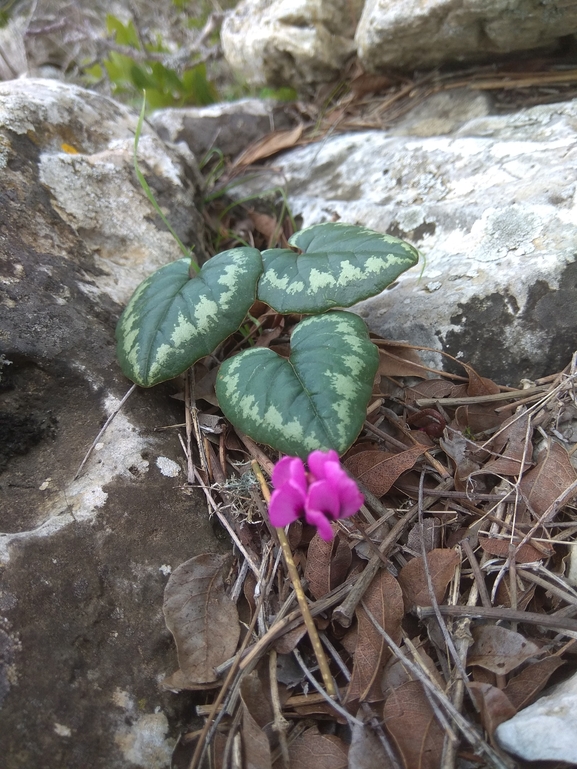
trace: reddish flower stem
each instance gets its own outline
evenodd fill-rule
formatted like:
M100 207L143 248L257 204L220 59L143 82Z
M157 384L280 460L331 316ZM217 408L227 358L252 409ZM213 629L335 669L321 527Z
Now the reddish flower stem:
M283 528L275 528L281 545L284 559L297 597L299 606L319 667L327 693L331 697L336 697L336 690L324 649L321 642L304 593L286 534ZM268 505L270 498L270 493L261 469L254 459L251 464L254 473L259 481L263 496Z

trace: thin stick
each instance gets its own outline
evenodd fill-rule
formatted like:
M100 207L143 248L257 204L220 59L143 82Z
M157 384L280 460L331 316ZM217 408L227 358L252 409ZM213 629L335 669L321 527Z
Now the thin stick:
M92 444L83 459L73 479L73 481L77 479L86 463L91 455L94 448L105 431L106 431L110 424L120 411L128 399L132 394L136 388L136 384L133 384L121 400L118 406L108 418L94 440Z
M192 456L192 434L194 433L195 438L198 449L201 467L203 471L208 473L208 463L201 433L195 396L195 379L194 368L192 367L187 370L185 378L185 419L187 442L188 481L191 485L194 481L194 466Z
M443 406L453 406L479 404L497 402L505 400L525 398L528 396L537 395L544 392L549 388L546 386L539 386L520 390L484 395L453 398L422 398L415 401L416 405L422 408L432 406L439 404Z
M277 654L276 650L272 649L269 653L269 669L270 689L274 715L274 721L272 725L272 729L278 736L282 759L285 769L289 769L290 763L286 733L290 724L282 714L282 707L280 702L277 675Z
M252 456L258 463L261 468L264 468L265 472L271 477L274 464L266 455L254 441L247 436L240 432L236 431L238 437L244 444Z
M364 726L363 722L353 716L349 713L341 706L328 696L327 692L324 692L317 681L307 667L297 649L293 649L293 654L308 680L328 704L333 708L351 724L356 723L357 725Z
M220 509L220 506L216 504L210 493L209 489L204 482L197 468L194 467L195 476L207 499L208 504L210 505L222 524L227 530L236 545L247 561L249 566L258 580L260 576L259 568L246 549L236 534L228 521Z
M325 653L322 645L303 590L285 531L281 528L275 528L281 545L284 558L297 598L302 615L322 676L326 690L330 697L336 697L336 690ZM264 499L268 503L270 499L270 493L259 464L253 459L251 466L260 484Z
M324 632L319 632L319 636L333 659L340 669L346 681L350 682L351 678L351 674L340 656L337 651Z
M524 568L518 568L517 573L521 578L538 585L544 588L563 600L568 604L577 605L577 597L566 590L561 589L556 585Z
M488 608L491 607L490 598L481 569L472 549L469 539L465 537L460 543L460 544L466 555L472 570L477 588L478 594L483 605Z
M440 612L434 589L428 561L424 538L423 507L425 471L422 471L420 476L418 506L418 515L421 532L420 542L421 548L421 552L429 596L434 613L439 627L450 654L464 684L468 689L468 678L463 664L458 654L454 643Z
M457 621L454 630L457 650L463 666L466 666L468 649L472 642L472 638L469 628L472 621L468 618L462 618ZM465 690L465 681L460 677L456 677L453 672L448 683L447 691L452 690L450 698L453 705L458 711L462 712ZM444 745L441 769L453 769L457 761L458 745L446 738ZM479 584L476 580L471 587L467 602L467 606L475 606L480 595ZM455 588L454 602L452 599L449 605L455 605L458 598L458 583ZM490 605L489 596L483 582L486 598ZM474 707L476 701L472 700Z
M577 620L566 618L557 618L556 616L496 607L473 607L457 605L439 605L438 608L441 614L455 616L517 622L539 625L547 628L577 632ZM430 607L416 606L415 611L420 620L434 615L434 610Z

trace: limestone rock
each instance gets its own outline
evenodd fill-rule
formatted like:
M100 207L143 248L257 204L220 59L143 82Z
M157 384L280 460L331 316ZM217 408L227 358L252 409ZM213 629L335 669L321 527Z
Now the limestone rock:
M296 121L291 119L284 107L276 102L253 99L244 99L236 102L220 103L205 107L170 108L159 110L151 115L150 123L162 139L176 144L184 142L200 162L209 150L216 148L227 156L236 156L250 144L266 135L272 130L288 129L294 125Z
M557 43L558 39L577 32L577 7L571 4L564 5L544 3L539 0L496 0L490 3L479 0L464 3L459 0L434 0L424 3L419 0L367 0L355 36L360 60L370 72L389 67L409 69L435 67L448 62L459 62L493 60L495 56L517 51L523 51Z
M42 766L48 769L89 765L95 769L168 768L179 714L174 696L158 691L158 681L177 667L176 656L162 617L162 598L167 572L198 552L219 550L200 497L181 493L186 477L175 433L155 428L181 421L181 410L170 405L168 386L134 393L98 442L80 477L73 479L83 457L129 387L115 360L114 327L124 301L147 272L180 255L131 173L131 147L136 119L130 111L101 96L55 82L21 80L0 84L0 565L0 753L5 769ZM201 239L192 170L150 130L146 131L142 166L153 189L185 240Z
M512 115L482 115L482 104L472 103L476 116L463 123L464 109L448 135L432 136L410 115L393 131L372 131L328 137L320 143L294 149L274 158L273 168L287 180L289 201L293 214L303 217L303 226L330 220L357 223L410 240L421 250L425 259L382 294L356 307L372 329L383 336L443 350L477 367L484 375L515 386L522 377L536 378L562 369L569 361L577 340L577 263L575 253L577 218L577 101L524 109ZM441 356L434 355L430 362L443 366ZM447 369L462 372L459 366L444 362ZM435 126L435 112L429 112L429 121ZM418 136L410 136L411 126L416 128ZM246 194L241 186L234 194Z
M242 0L222 25L221 38L224 54L231 67L250 84L257 85L268 84L276 87L290 85L300 88L336 78L346 62L355 51L353 40L354 31L362 9L362 0L271 0Z
M490 62L513 52L557 48L562 38L577 33L577 7L570 3L562 5L530 0L496 0L490 3L479 0L434 0L424 3L419 0L337 0L242 0L223 23L221 38L226 59L233 69L251 85L291 85L301 90L308 90L316 84L336 79L340 75L347 60L356 52L365 70L375 72L393 68L410 71L437 67L447 63Z
M495 734L502 747L527 761L561 761L573 765L577 764L577 743L575 739L577 732L577 674L571 678L553 689L554 690L497 727Z
M37 193L49 196L51 207L72 231L80 234L100 272L100 285L114 301L125 303L136 284L161 265L181 256L181 252L171 235L158 220L158 216L142 191L133 171L132 158L136 117L131 111L111 100L80 88L49 80L24 79L0 84L0 125L6 137L0 147L0 167L10 166L10 150L27 154L28 162L38 165ZM203 259L202 224L195 202L200 192L200 177L192 158L185 159L165 146L154 132L145 127L139 145L139 160L143 174L151 176L154 194L182 241L194 246L197 256ZM83 291L91 292L90 280L82 286ZM50 241L50 230L40 233ZM33 234L37 246L39 233ZM19 233L26 240L27 231Z

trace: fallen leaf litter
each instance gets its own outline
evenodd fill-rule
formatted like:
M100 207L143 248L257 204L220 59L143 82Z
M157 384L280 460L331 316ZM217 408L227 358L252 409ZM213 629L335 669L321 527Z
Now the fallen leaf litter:
M211 516L215 513L235 540L233 565L216 558L210 575L195 558L183 565L194 585L186 587L185 616L176 620L173 613L175 574L168 583L165 615L177 640L180 670L166 678L164 688L201 690L210 704L197 706L197 718L178 743L179 764L194 769L210 758L214 767L234 766L234 755L255 766L282 768L284 755L293 767L306 766L312 754L316 765L404 767L449 767L466 758L473 766L524 767L523 760L501 750L493 735L500 724L535 700L548 684L567 678L575 662L577 631L577 590L569 580L577 522L572 501L577 492L574 449L563 436L575 420L576 359L561 373L515 389L500 387L465 365L463 376L438 373L421 363L417 347L375 339L383 354L364 430L342 460L365 494L365 504L354 518L334 522L335 539L325 543L299 520L289 527L288 536L327 655L338 693L335 701L326 695L264 503L249 467L253 459L269 477L278 456L221 422L216 432L213 423L218 411L211 396L192 401L193 386L186 386L187 413L213 418L212 428L194 430L191 417L183 443L195 484L204 488ZM267 346L286 345L291 317L279 331L279 316L264 307L255 307L253 335L269 331ZM213 672L194 674L181 634L194 631L197 645ZM215 596L234 596L237 614L223 623L214 622ZM196 468L195 432L200 436L205 467ZM206 364L200 364L197 376L206 378ZM220 661L212 656L222 646Z

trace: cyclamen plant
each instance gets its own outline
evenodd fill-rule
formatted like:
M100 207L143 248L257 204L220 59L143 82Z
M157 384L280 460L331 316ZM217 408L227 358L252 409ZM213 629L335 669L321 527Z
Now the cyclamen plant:
M418 261L418 250L397 238L345 223L325 223L312 226L294 234L288 241L291 248L260 251L249 247L234 248L214 256L199 269L190 258L184 258L160 268L137 287L117 325L118 358L123 372L135 383L147 388L179 375L199 359L214 352L222 342L241 327L253 302L258 298L279 313L298 313L308 316L296 325L291 337L291 352L288 360L268 348L253 346L222 362L216 384L216 394L223 413L232 424L258 442L267 444L283 453L302 458L315 450L346 452L361 430L378 365L378 350L369 337L366 325L358 315L340 310L379 293Z

